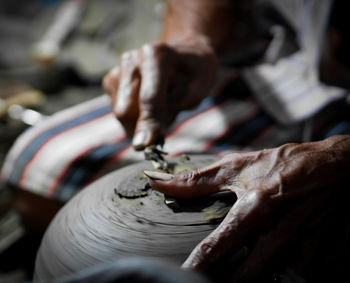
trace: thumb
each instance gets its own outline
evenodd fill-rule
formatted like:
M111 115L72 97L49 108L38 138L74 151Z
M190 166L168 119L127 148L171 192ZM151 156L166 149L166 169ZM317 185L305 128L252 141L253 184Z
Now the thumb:
M144 171L145 175L149 178L150 185L155 189L168 195L178 198L193 198L200 197L221 191L225 191L230 190L229 187L225 186L225 181L218 174L220 167L216 165L192 171L186 171L179 173L175 175L170 174L151 171Z

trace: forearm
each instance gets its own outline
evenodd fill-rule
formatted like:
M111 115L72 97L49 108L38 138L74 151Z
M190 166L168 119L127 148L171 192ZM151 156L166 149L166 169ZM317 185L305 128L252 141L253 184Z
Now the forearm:
M255 0L246 0L242 2L245 4L239 4L234 0L167 0L167 9L165 14L162 39L166 42L172 43L186 39L194 39L197 37L205 37L218 55L237 49L246 39L249 34L248 29L249 23L249 7Z

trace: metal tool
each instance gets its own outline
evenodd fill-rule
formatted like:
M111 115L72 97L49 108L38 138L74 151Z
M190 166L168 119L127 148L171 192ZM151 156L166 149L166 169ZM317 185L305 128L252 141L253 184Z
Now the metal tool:
M144 155L146 160L151 160L154 167L154 168L169 173L169 162L163 156L169 154L162 149L164 144L164 138L160 138L157 143L147 147L144 150ZM179 208L176 199L173 198L165 195L165 199L164 201L167 206L175 211Z
M163 156L168 154L162 150L162 144L155 144L150 146L149 146L144 149L144 155L146 160L148 160L152 161L154 168L157 169L161 170L165 172L168 172L169 168L169 162Z

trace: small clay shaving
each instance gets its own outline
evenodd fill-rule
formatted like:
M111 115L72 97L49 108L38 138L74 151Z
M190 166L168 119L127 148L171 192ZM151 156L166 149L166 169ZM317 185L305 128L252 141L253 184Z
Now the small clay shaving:
M180 162L185 162L190 161L190 157L188 155L184 154L182 154L179 158Z
M147 183L142 190L143 191L132 193L134 194L125 194L118 192L116 188L114 188L114 192L119 198L134 199L144 197L148 195L147 191L150 187L151 186Z
M148 193L146 192L142 192L137 194L131 195L122 195L121 193L117 193L117 194L119 198L134 199L144 197L148 195Z

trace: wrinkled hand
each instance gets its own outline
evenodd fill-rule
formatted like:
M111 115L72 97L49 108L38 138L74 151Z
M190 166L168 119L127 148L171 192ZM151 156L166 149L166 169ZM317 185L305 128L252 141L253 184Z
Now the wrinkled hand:
M191 198L205 195L216 192L229 190L234 192L238 199L231 209L222 223L206 238L196 247L182 266L207 271L219 260L233 254L245 246L247 238L251 239L252 235L256 235L256 244L236 272L234 277L239 282L249 281L261 271L266 263L300 231L303 224L308 221L315 208L323 202L329 193L329 185L334 183L345 175L349 164L342 161L341 152L345 139L349 150L349 139L340 136L320 142L301 144L287 144L278 148L246 153L236 153L228 155L210 166L190 172L185 172L174 175L148 172L151 186L156 189L169 195L180 198ZM265 231L265 235L261 236L261 231ZM272 229L270 223L275 223Z
M110 95L115 115L123 125L129 137L133 137L133 145L136 150L141 150L146 146L156 142L158 138L162 137L166 128L181 110L189 109L199 104L203 98L207 96L216 74L217 67L216 56L205 38L190 38L173 44L157 43L144 45L142 48L124 53L121 57L120 66L113 69L104 77L103 84L104 90Z

